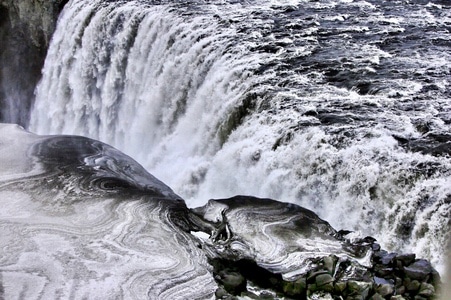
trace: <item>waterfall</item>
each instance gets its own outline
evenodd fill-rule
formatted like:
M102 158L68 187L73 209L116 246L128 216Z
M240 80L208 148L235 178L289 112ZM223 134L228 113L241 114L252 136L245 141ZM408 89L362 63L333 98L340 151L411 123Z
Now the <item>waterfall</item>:
M111 144L134 158L153 174L170 186L192 206L205 203L208 199L243 194L273 198L302 205L315 211L337 228L356 230L377 237L387 248L397 251L410 248L439 265L443 264L443 252L449 232L451 160L445 153L433 154L432 145L450 125L445 122L448 81L432 74L428 82L433 82L435 94L429 93L422 77L406 77L412 67L433 68L439 73L449 56L436 57L432 50L415 59L398 49L383 48L384 31L393 35L401 33L422 16L412 7L412 20L397 16L389 17L390 10L359 1L291 2L284 1L260 2L172 3L153 5L145 1L90 1L72 0L63 10L46 59L42 79L36 90L36 102L31 115L30 130L40 134L74 134L87 136ZM351 22L346 12L364 16ZM422 58L428 55L434 59L427 62Z
M246 49L239 45L233 28L221 27L213 16L191 16L187 19L173 12L166 6L144 6L132 1L121 4L103 4L101 0L92 2L74 1L68 5L60 19L44 68L42 81L37 90L37 99L30 127L36 133L61 133L85 135L109 143L130 154L150 170L161 164L171 162L163 168L169 180L181 180L186 174L182 171L202 168L219 148L228 134L239 120L239 112L246 114L246 106L250 105L247 93L256 80L250 76L257 65L256 61L244 56Z

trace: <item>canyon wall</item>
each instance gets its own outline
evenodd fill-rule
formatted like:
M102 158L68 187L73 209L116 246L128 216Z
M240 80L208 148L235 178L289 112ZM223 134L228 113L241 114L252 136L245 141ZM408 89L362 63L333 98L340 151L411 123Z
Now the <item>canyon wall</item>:
M54 30L59 13L68 0L43 1L39 0L0 0L0 120L4 122L18 123L24 126L28 125L30 107L34 100L34 89L41 76L41 69L43 65L50 40Z

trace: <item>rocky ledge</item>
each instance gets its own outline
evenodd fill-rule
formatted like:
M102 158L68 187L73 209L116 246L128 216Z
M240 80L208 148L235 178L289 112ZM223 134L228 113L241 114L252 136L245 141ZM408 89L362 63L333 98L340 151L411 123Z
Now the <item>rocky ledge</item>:
M440 276L427 260L416 258L415 254L403 254L391 253L383 250L373 237L356 237L354 233L347 231L336 231L312 212L296 205L246 196L237 196L229 199L211 200L206 206L192 210L196 214L202 216L204 221L216 217L218 230L213 230L204 246L210 262L214 268L215 279L219 287L216 292L217 299L234 299L238 296L256 299L388 299L394 300L411 299L435 299L440 281ZM312 252L307 249L314 240L317 244ZM257 253L258 243L262 243L266 249ZM239 249L244 252L240 253L232 249ZM217 213L221 212L221 222ZM334 249L335 242L340 246Z
M417 300L436 299L438 295L437 289L440 284L440 277L428 261L423 259L417 259L414 254L404 254L390 253L380 249L379 245L371 238L367 237L359 241L359 242L376 249L371 256L372 266L367 268L357 265L351 260L341 258L333 254L316 259L308 272L291 281L285 280L278 274L271 273L248 260L240 260L236 261L216 259L210 261L214 267L215 278L219 286L216 295L216 299L237 299L237 296L253 299L337 299L406 300L413 299ZM350 269L356 269L360 272L351 276L347 275Z
M336 230L310 210L289 203L246 196L212 200L202 207L191 209L170 188L147 172L131 158L103 143L78 136L40 136L29 133L16 126L0 124L0 252L0 299L53 299L57 298L92 299L283 299L435 299L440 281L439 275L427 260L416 258L414 254L395 254L383 250L372 237L359 237L355 233Z

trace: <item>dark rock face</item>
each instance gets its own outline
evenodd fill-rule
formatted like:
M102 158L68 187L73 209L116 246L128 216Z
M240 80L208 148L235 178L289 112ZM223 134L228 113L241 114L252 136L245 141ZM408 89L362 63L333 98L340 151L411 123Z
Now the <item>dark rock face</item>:
M215 279L219 285L217 296L221 299L227 299L233 296L246 296L260 300L262 290L271 292L270 299L287 298L304 299L310 297L328 294L335 299L390 299L397 296L401 299L431 299L435 296L440 277L428 261L416 258L414 254L405 254L389 253L381 248L372 237L348 238L350 232L344 231L337 232L326 222L310 211L296 205L246 196L237 196L229 199L211 200L203 207L194 209L193 212L209 224L205 228L213 239L206 240L204 246L216 273ZM255 275L261 273L265 279ZM243 290L243 286L252 288ZM248 281L243 285L243 278Z
M133 160L116 150L102 143L82 137L57 136L51 137L32 135L12 125L0 125L0 206L0 285L3 289L0 299L72 298L78 299L210 299L217 288L206 257L198 246L199 242L189 234L187 218L189 211L184 202L165 185L149 174Z
M239 295L255 299L297 299L316 298L327 295L335 299L421 299L434 299L440 278L428 261L416 258L413 254L401 255L385 252L372 237L356 238L346 231L337 231L311 211L293 204L247 196L238 196L228 199L211 200L203 207L188 209L182 199L163 183L148 173L129 157L101 142L77 136L39 136L28 133L13 125L0 125L0 229L0 298L76 298L102 299L109 298L144 299L231 299Z
M24 126L28 125L30 108L34 98L34 89L40 77L50 39L56 25L56 21L59 13L68 0L45 1L33 0L1 0L0 6L0 122L18 123Z

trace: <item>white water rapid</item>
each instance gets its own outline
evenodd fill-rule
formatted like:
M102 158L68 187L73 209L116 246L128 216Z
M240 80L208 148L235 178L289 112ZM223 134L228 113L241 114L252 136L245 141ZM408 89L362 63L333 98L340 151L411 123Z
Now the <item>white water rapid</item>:
M145 1L95 1L72 0L64 7L49 49L30 122L30 130L40 134L72 134L88 136L113 145L135 159L193 206L204 204L209 199L245 194L293 202L313 210L337 229L359 230L365 235L375 236L384 247L394 251L408 250L427 258L441 271L449 228L451 184L451 160L449 155L435 155L430 151L411 150L410 141L420 141L425 134L421 129L428 128L428 136L449 132L450 104L446 92L449 87L449 77L428 75L427 70L439 71L450 62L450 56L429 50L409 52L382 46L387 37L406 32L428 12L428 25L440 26L441 19L434 17L440 8L425 5L411 6L409 17L364 1L276 1L264 3L251 2L183 3L152 5ZM427 92L421 74L428 77L435 90ZM349 86L341 80L332 81L341 71L345 79L352 81ZM346 23L352 16L345 11L353 11L361 17ZM421 75L402 76L415 68Z

